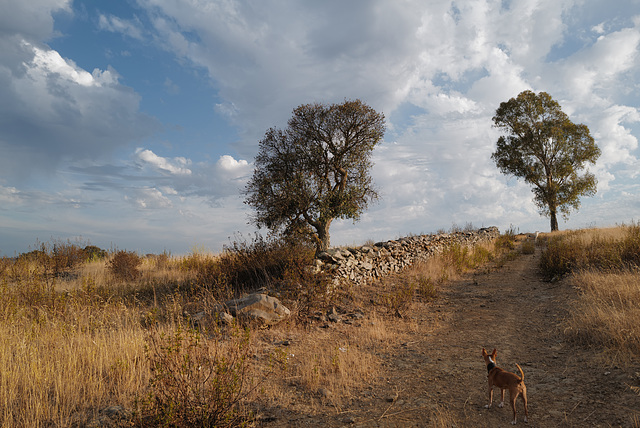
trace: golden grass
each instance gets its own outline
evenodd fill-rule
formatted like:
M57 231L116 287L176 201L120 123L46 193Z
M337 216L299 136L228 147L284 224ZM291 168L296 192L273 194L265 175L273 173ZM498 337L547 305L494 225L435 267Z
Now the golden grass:
M566 332L574 339L587 344L594 344L602 347L607 350L610 357L626 359L640 356L640 274L631 272L613 273L592 272L576 273L570 281L580 292L578 300L573 304Z
M549 278L557 278L562 275L570 275L570 282L578 292L577 299L569 306L570 314L566 322L566 333L572 340L604 350L610 361L627 361L637 359L640 354L640 255L640 226L633 223L612 228L558 232L544 236L549 245L542 257L541 267Z
M108 259L85 262L66 275L52 276L34 260L0 260L0 427L74 426L87 424L103 408L118 404L134 412L147 392L151 375L148 351L150 329L169 334L185 321L182 314L190 308L202 306L205 293L184 292L184 284L192 286L198 278L195 268L218 257L195 252L183 257L145 257L140 268L142 275L133 284L116 280L108 269ZM373 308L366 304L365 317L354 321L359 325L338 329L323 329L293 322L255 333L250 339L258 357L253 363L256 373L277 372L260 386L260 401L276 406L302 406L310 413L326 411L326 403L338 409L359 391L377 382L383 371L382 356L404 339L403 333L418 329L414 321L395 318L381 300ZM394 279L385 279L376 286L374 293L382 287L392 288L393 281L405 282L412 290L407 296L408 306L437 290L440 284L482 264L498 253L491 243L473 249L459 248L416 266ZM357 298L369 295L366 287L350 296L340 295L333 298L350 298L352 307L363 309ZM421 295L420 285L433 287ZM289 341L288 347L280 343L285 339ZM440 420L446 420L446 415L439 414Z
M337 330L333 326L325 329L314 328L306 330L277 328L273 330L262 332L261 336L264 352L271 356L278 356L281 363L278 375L266 379L261 398L268 405L303 408L305 413L312 414L325 411L327 403L339 411L343 403L348 402L355 393L373 385L380 380L382 359L381 354L398 345L405 337L398 328L391 329L387 320L374 312L358 321L358 326ZM281 344L286 336L286 346Z
M135 313L128 308L108 305L101 308L80 307L70 308L61 318L43 308L37 310L38 314L33 318L20 317L0 324L0 401L2 409L0 416L0 425L4 427L19 427L40 426L45 422L60 426L69 426L73 422L87 421L98 408L115 402L131 406L135 392L144 386L148 376L144 353L144 332L139 328Z

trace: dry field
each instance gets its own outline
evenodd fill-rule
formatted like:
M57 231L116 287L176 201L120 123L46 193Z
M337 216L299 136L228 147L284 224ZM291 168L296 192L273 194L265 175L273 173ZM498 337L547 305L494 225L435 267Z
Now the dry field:
M387 356L410 345L414 336L434 334L445 323L447 306L441 302L449 285L475 272L491 272L536 249L522 237L506 234L493 243L472 249L457 248L412 269L358 289L347 286L330 294L322 293L322 280L308 278L300 266L309 260L296 258L279 246L274 252L263 242L239 246L225 256L197 253L181 257L167 255L140 257L114 268L115 253L68 266L50 261L57 253L47 251L29 258L0 259L0 286L3 296L0 305L0 425L4 427L59 426L144 426L197 424L285 426L304 417L322 419L334 414L343 423L360 423L355 406L362 397L373 399L385 386L385 374L391 370ZM563 335L569 343L603 349L617 365L637 362L640 332L639 274L631 261L639 228L634 225L605 230L572 232L540 239L538 253L543 247L570 252L570 266L546 266L544 274L571 282L576 297L568 303ZM271 328L246 331L240 328L194 331L186 314L203 309L242 290L243 281L266 286L272 277L316 281L303 296L281 290L280 295L293 314L289 320ZM430 426L450 426L461 423L460 416L441 404L423 409ZM343 321L334 324L325 318L334 308ZM382 399L391 408L401 391ZM598 255L595 248L604 248L622 255ZM573 243L557 249L555 242ZM600 264L596 268L585 263L595 260ZM388 410L377 421L392 415ZM362 426L378 426L365 420ZM136 272L129 280L124 274Z

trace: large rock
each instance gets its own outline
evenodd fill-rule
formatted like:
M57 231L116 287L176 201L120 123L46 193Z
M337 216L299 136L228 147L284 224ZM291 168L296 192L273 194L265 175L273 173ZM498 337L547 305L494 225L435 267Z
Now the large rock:
M232 300L225 303L225 305L231 314L240 320L245 321L256 322L260 324L272 325L281 321L290 315L290 310L283 305L277 298L261 293L254 293L239 299Z

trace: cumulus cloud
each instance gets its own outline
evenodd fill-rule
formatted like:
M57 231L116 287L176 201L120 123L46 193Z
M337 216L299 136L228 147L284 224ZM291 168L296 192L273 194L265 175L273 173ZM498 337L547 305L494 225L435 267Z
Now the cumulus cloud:
M178 157L171 159L164 158L157 155L150 150L146 149L138 148L136 152L137 157L142 161L161 171L176 175L189 175L193 172L187 167L191 162L183 157Z
M49 37L53 31L54 20L51 13L58 12L65 12L70 13L72 0L38 0L22 1L0 0L0 8L3 12L0 16L0 35L4 36L17 36L21 39L32 41L40 41Z
M34 173L54 171L62 160L94 158L110 153L117 147L151 134L158 127L155 120L139 111L140 98L135 92L119 84L116 72L111 69L88 72L78 67L73 61L62 58L59 53L43 45L38 46L23 40L12 39L16 44L0 43L0 97L3 101L0 105L0 148L4 154L0 159L0 166L6 176L18 179L27 177ZM4 55L3 48L19 52L20 56Z
M232 156L228 155L222 155L217 162L217 165L223 170L236 175L240 174L241 175L247 173L249 164L246 160L235 160Z
M242 153L251 155L261 134L270 126L282 126L295 106L312 100L332 102L358 96L390 117L396 107L409 104L420 108L404 128L390 122L397 142L384 148L384 155L377 156L376 175L385 199L381 205L406 207L406 215L419 217L428 212L477 212L496 219L508 212L521 219L535 211L528 187L499 174L489 158L497 137L490 120L499 104L526 89L550 92L577 122L588 122L604 151L598 171L603 190L616 176L607 170L615 163L635 163L637 143L629 125L635 122L636 107L614 102L604 94L623 89L617 79L637 68L638 28L633 23L621 28L618 23L597 21L586 28L596 31L599 37L572 52L567 42L576 32L567 16L581 11L581 5L573 0L531 0L518 2L464 1L432 3L371 1L354 4L334 4L285 6L276 4L222 3L205 7L197 3L147 0L141 2L154 11L157 35L165 34L166 48L204 68L220 88L221 103L216 107L243 130ZM548 61L550 55L557 57L564 48L568 52L562 60ZM293 13L297 19L284 22Z
M71 14L71 0L38 0L20 2L0 1L2 12L0 16L0 123L0 165L5 179L15 183L39 173L53 174L63 160L98 158L134 140L150 135L158 126L154 119L139 112L140 97L134 91L120 84L117 72L111 68L88 71L81 68L72 60L64 57L43 43L54 35L52 14L63 12Z

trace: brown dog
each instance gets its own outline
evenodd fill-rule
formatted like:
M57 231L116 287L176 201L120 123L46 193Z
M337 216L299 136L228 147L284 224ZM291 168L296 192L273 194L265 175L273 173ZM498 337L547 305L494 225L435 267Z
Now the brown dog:
M504 370L496 366L496 348L489 355L483 347L482 354L487 366L488 373L489 403L485 408L490 408L492 404L493 394L493 388L497 387L501 389L501 402L498 407L504 407L504 400L505 390L509 389L509 395L513 412L513 420L512 424L516 425L516 399L520 394L524 403L524 409L525 413L524 422L528 422L527 419L528 414L527 403L526 387L524 383L524 374L520 366L517 363L516 365L520 372L520 377L513 373Z

